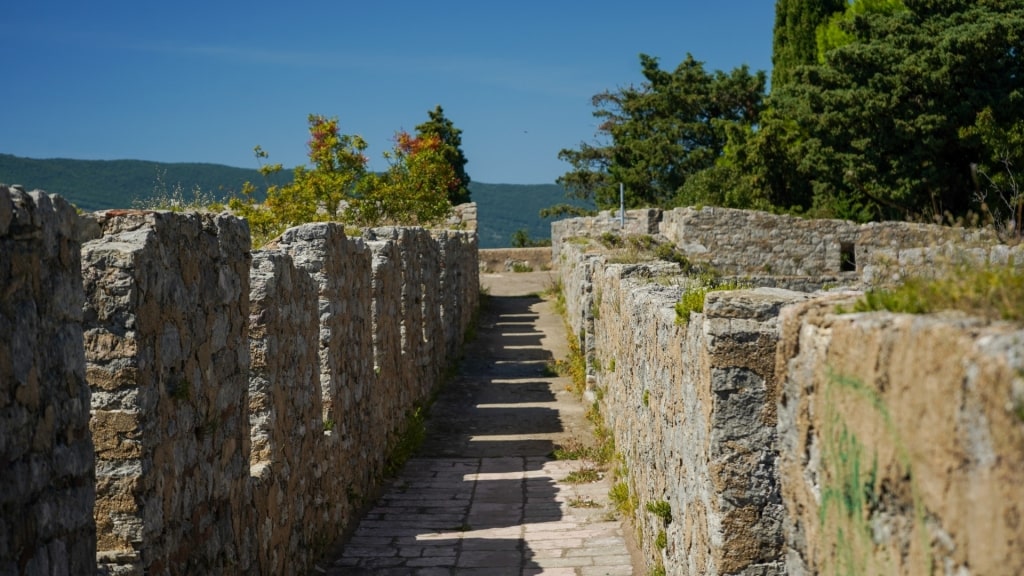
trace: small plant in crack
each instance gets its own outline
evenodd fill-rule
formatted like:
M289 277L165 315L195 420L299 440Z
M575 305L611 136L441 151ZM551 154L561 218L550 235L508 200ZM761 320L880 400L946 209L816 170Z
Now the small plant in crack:
M598 508L602 505L589 497L574 496L567 501L568 505L573 508Z
M579 484L590 483L598 481L601 479L601 474L599 470L593 467L587 466L577 470L573 471L568 474L565 479L565 482L572 484Z

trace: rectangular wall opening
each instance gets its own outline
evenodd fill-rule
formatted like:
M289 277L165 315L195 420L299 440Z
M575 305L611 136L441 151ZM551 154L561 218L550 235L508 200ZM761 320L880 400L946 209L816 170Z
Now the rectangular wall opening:
M855 272L857 269L855 255L855 244L851 243L840 243L840 263L839 268L840 272Z

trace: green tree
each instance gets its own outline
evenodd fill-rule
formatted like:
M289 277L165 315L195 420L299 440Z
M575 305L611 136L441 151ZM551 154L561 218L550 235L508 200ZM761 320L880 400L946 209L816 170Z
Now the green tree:
M436 134L415 137L403 132L398 133L394 150L384 153L390 164L387 172L381 175L367 172L366 142L357 135L347 135L340 132L337 119L311 114L308 119L310 136L308 154L312 166L296 166L291 184L269 187L264 203L257 200L255 187L246 182L241 196L229 200L229 207L237 214L248 219L255 246L260 246L290 227L315 221L344 221L366 226L389 224L430 224L438 222L450 212L449 196L460 183L449 160L451 150ZM281 164L262 165L268 155L257 145L255 152L261 164L260 170L265 176L281 171Z
M797 66L817 64L817 31L820 26L828 21L833 14L842 13L847 7L847 0L777 0L773 37L772 74L771 78L773 89L791 81L793 72Z
M854 36L846 31L857 17L869 14L878 14L891 15L907 9L902 0L853 0L845 9L831 15L828 21L818 26L816 33L816 61L824 64L827 52L856 41Z
M973 126L984 109L998 110L1000 126L1011 126L1024 119L1024 72L1021 60L1024 37L1024 8L1018 0L905 0L906 10L857 14L838 23L851 40L826 52L824 64L796 69L795 80L772 91L772 117L792 122L786 154L796 162L796 172L811 187L811 208L816 214L864 220L932 216L949 212L960 216L972 208L974 184L970 165L990 162L992 151L980 136L962 130Z
M1020 167L1024 165L1024 121L1018 119L1011 124L999 121L995 112L989 107L979 113L974 125L960 130L961 137L967 139L979 139L989 151L989 157L971 166L974 179L974 198L981 212L1003 238L1019 238L1024 237L1024 190L1020 181Z
M468 161L461 148L461 130L455 127L452 121L444 116L443 108L439 105L433 110L428 112L429 120L415 127L419 138L435 134L446 147L443 150L445 160L451 165L459 184L450 190L448 198L452 205L456 205L469 202L471 198L469 187L471 180L465 169Z
M532 239L527 228L520 228L513 232L511 236L511 246L515 248L525 248L551 246L551 238Z
M594 200L600 208L618 206L618 182L626 185L628 206L666 206L671 204L689 177L714 165L727 142L726 127L729 123L756 124L764 98L765 74L761 72L751 74L746 66L735 69L730 73L705 71L703 64L690 55L671 72L660 69L657 58L640 54L641 71L646 81L639 87L632 86L594 96L595 115L599 120L598 141L592 144L582 143L578 149L563 149L558 156L573 168L557 180L572 197Z
M368 144L359 136L340 133L337 119L311 114L308 118L310 138L308 145L308 155L313 167L298 166L294 169L293 182L283 186L269 186L264 203L258 203L254 195L255 187L248 183L243 187L242 196L229 200L229 207L236 213L248 219L255 245L260 245L278 235L287 228L309 222L336 220L343 201L351 197L357 186L366 174L367 157L363 153ZM281 164L262 165L262 160L268 156L258 145L254 151L261 162L260 170L265 176L282 170Z
M365 226L389 224L410 224L423 225L436 223L450 213L452 206L448 199L460 183L449 160L450 149L437 135L429 134L418 138L401 131L396 136L394 149L384 154L391 164L388 171L382 175L368 174L354 192L344 213L345 218Z

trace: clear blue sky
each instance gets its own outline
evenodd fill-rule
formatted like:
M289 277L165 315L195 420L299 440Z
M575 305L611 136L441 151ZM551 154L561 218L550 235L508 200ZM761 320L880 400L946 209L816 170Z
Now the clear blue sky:
M37 0L5 3L0 12L4 30L0 37L0 152L33 158L136 159L170 162L206 162L256 168L252 148L258 144L286 168L305 162L306 118L311 112L339 118L342 132L362 135L370 144L371 169L387 167L380 153L391 147L395 130L413 130L438 103L462 133L468 172L474 181L493 183L551 183L569 167L557 159L558 150L593 139L596 125L590 100L593 93L641 82L638 54L656 55L665 69L672 69L690 52L710 69L728 70L743 64L769 71L775 2L770 0L580 1L409 1L235 2L179 0L175 2Z

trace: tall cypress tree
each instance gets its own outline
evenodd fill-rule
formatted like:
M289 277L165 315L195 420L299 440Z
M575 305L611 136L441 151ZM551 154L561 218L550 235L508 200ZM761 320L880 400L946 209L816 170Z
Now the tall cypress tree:
M845 11L847 4L847 0L777 0L773 44L773 57L772 85L773 89L792 81L792 71L798 66L817 64L817 44L816 31L818 26L826 22L832 14Z
M461 130L455 127L451 120L445 117L443 108L439 105L433 110L428 112L429 120L415 127L419 135L437 135L446 147L444 154L445 158L452 167L459 182L459 186L449 192L449 201L454 205L469 202L471 197L469 189L470 179L464 168L468 161L461 148Z

